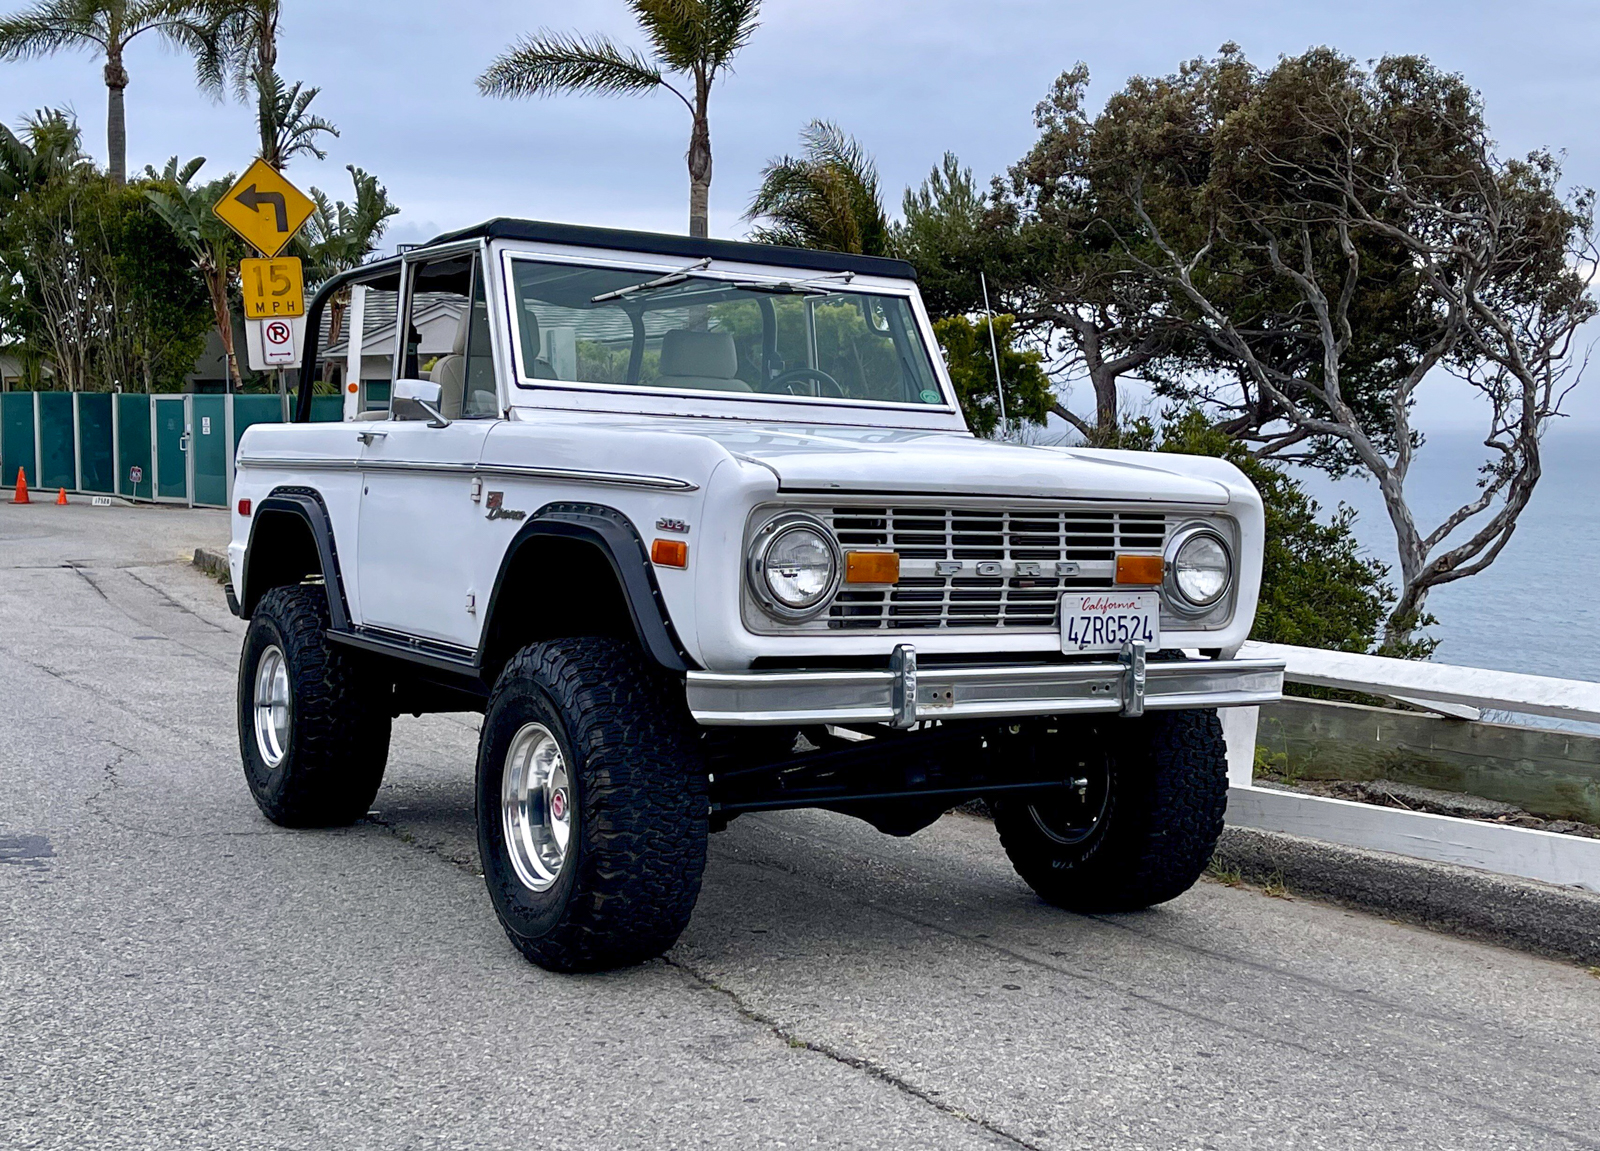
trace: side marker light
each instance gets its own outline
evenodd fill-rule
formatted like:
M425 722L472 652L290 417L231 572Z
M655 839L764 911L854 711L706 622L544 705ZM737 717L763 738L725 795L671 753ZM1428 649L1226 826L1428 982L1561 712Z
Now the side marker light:
M683 569L688 566L688 545L686 541L658 539L653 542L651 553L652 562L658 566Z

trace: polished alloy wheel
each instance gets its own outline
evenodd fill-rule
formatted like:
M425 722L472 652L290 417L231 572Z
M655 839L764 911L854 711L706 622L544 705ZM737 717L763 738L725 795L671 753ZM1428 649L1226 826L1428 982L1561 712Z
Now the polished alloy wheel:
M1107 757L1097 756L1078 766L1073 776L1066 781L1064 791L1059 798L1030 805L1028 810L1035 824L1049 840L1064 846L1074 846L1085 842L1098 831L1108 811L1110 800L1111 765Z
M289 673L282 649L274 645L266 648L261 654L256 670L253 701L254 729L258 753L269 768L277 768L287 755L291 714Z
M520 881L533 892L545 892L557 882L566 856L571 829L573 795L567 765L556 737L543 723L527 723L516 733L507 755L502 776L502 814L505 839L511 863Z

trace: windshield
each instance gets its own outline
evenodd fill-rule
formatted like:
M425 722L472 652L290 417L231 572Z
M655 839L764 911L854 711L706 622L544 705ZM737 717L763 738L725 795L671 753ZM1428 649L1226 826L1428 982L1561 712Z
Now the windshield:
M942 406L944 399L907 298L851 291L844 276L797 277L788 283L738 282L695 275L695 266L676 273L599 269L514 258L511 267L512 307L518 327L520 374L527 386L543 381L783 397Z

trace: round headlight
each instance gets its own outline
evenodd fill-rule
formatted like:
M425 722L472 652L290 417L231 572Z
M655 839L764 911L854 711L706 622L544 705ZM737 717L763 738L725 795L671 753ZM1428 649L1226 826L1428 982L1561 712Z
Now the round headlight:
M1178 548L1172 562L1173 582L1177 593L1189 605L1196 608L1208 608L1219 602L1229 590L1232 580L1232 566L1230 554L1223 540L1211 531L1198 531L1188 537Z
M805 520L775 526L768 538L759 543L754 558L754 575L763 598L782 615L795 616L807 614L823 606L837 586L840 564L837 547L821 524Z

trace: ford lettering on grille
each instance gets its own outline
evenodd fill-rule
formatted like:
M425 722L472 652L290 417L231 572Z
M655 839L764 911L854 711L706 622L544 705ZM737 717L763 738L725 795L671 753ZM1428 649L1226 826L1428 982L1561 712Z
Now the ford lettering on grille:
M830 508L819 513L836 532L842 548L892 549L901 555L901 579L893 588L849 588L841 592L825 616L804 626L840 630L1055 630L1059 625L1059 599L1064 592L1114 589L1115 557L1120 553L1160 554L1167 538L1168 518L1160 512L1059 509L1002 510L879 506Z

